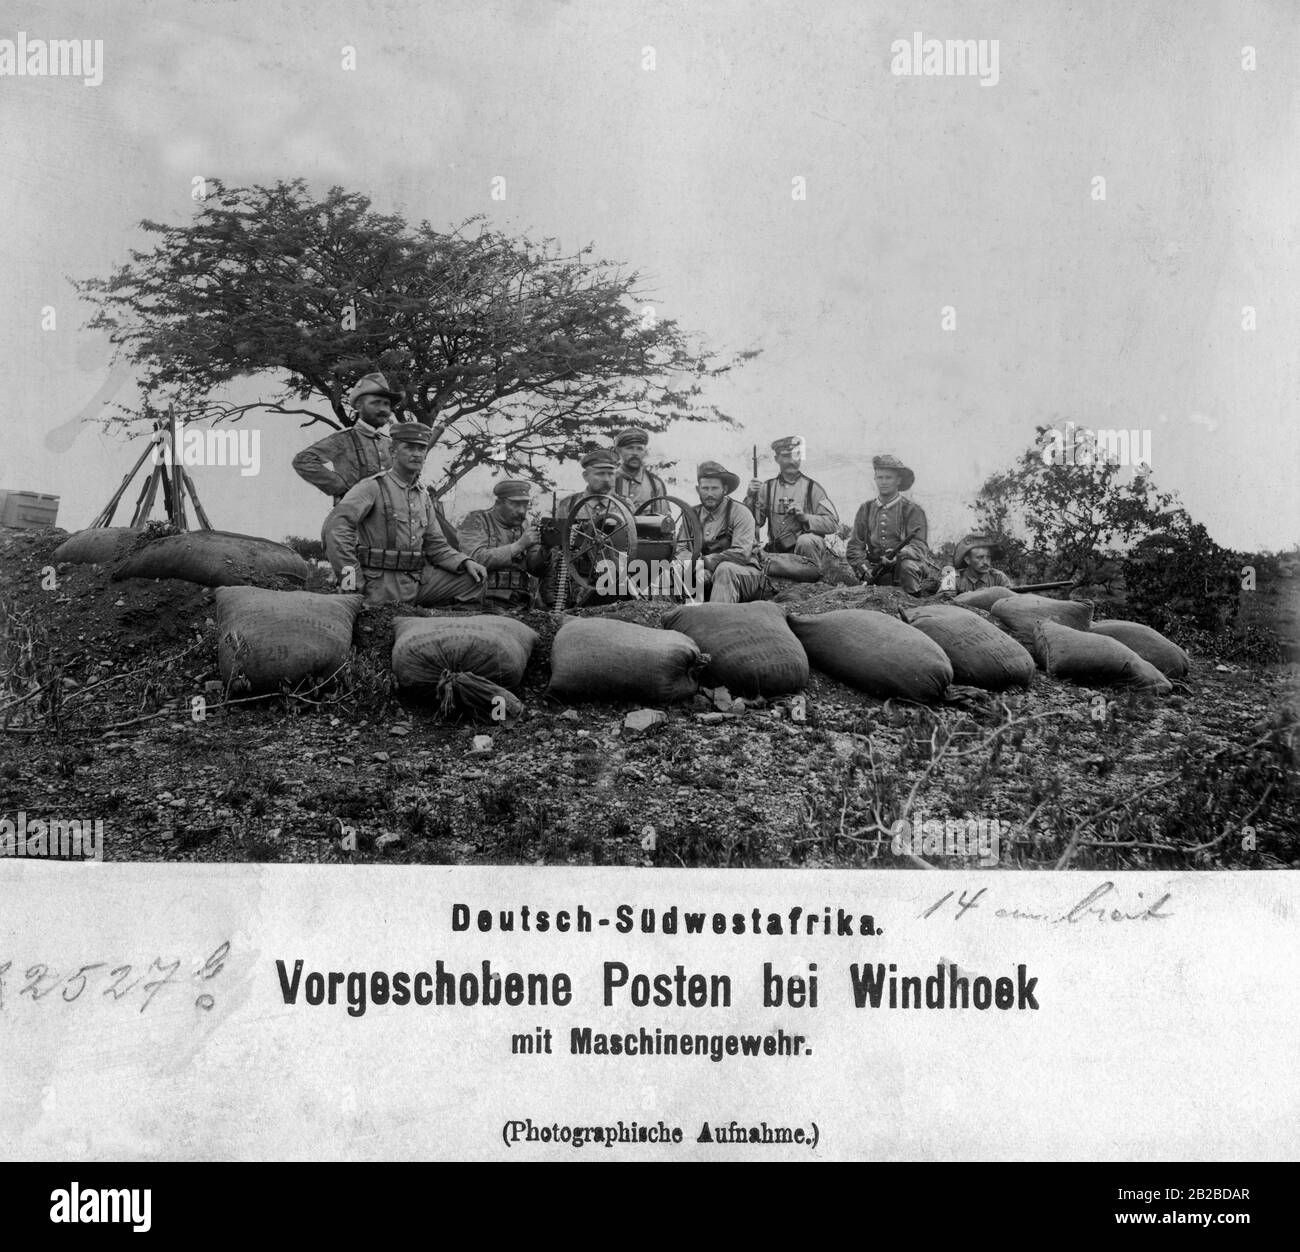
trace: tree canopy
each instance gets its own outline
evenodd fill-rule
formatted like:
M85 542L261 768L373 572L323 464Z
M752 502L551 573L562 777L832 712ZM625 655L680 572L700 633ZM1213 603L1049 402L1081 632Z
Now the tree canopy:
M138 372L141 403L117 410L113 422L153 420L173 404L187 420L235 420L257 408L343 429L356 420L346 406L346 393L359 377L377 369L406 394L405 415L428 425L447 454L440 493L481 462L544 482L547 460L568 461L630 421L661 432L671 420L737 423L704 399L704 384L757 354L744 350L725 358L689 338L673 319L659 317L638 273L593 257L591 245L566 255L553 239L511 238L474 217L449 232L373 211L368 197L335 186L318 200L301 179L240 189L212 179L192 221L180 226L144 221L140 228L156 238L152 250L136 250L110 277L81 280L74 285L97 308L90 325L105 331ZM243 378L265 379L272 391L252 404L232 404L215 398L226 385Z

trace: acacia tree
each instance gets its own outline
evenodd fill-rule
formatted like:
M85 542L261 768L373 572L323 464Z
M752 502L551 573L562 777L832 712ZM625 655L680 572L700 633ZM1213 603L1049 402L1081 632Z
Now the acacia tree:
M140 227L158 240L109 276L74 284L97 309L90 326L103 329L138 371L141 404L118 409L109 422L153 421L173 403L187 420L237 420L254 409L307 418L300 426L349 427L355 419L344 399L358 377L377 369L406 394L406 418L426 423L447 454L439 495L481 462L546 483L545 462L575 459L590 444L631 420L659 432L672 420L737 423L703 398L704 384L757 354L746 350L725 359L689 339L674 320L657 317L637 273L593 258L591 246L564 255L554 241L507 237L473 217L449 233L372 211L368 197L336 187L317 200L302 180L238 189L214 179L192 222L176 227L145 220ZM232 404L214 397L226 384L252 376L276 389L251 404Z

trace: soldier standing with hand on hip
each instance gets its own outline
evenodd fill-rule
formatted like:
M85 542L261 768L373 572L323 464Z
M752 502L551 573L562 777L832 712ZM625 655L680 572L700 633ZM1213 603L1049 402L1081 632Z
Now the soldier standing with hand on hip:
M357 419L351 428L333 433L298 453L293 459L292 466L299 476L331 497L334 504L338 503L349 490L363 479L391 468L393 461L391 441L386 429L393 416L393 407L403 402L403 394L390 388L383 374L374 372L362 378L348 393L348 403L356 411Z

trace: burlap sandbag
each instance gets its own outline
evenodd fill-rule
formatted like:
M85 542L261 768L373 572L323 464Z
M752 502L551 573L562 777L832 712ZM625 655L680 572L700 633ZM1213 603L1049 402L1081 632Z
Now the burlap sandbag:
M213 587L259 584L274 580L287 579L300 584L305 583L310 568L305 560L288 547L263 538L210 530L204 530L166 537L147 544L130 555L111 575L114 581L132 578L179 579Z
M808 654L791 631L782 608L770 602L761 601L744 604L714 604L690 605L671 610L663 619L663 627L687 634L710 659L702 677L706 685L725 686L732 694L745 696L776 695L802 691L809 679Z
M803 645L812 664L836 679L881 698L897 697L917 701L937 700L953 679L953 667L940 647L919 630L886 614L869 610L845 609L807 617L792 616L788 622Z
M142 535L142 530L126 527L100 527L80 531L72 535L56 548L51 558L57 563L90 563L95 564L112 562L125 555Z
M965 608L971 608L989 610L1001 599L1016 594L1010 587L994 586L961 593L953 598L952 604Z
M706 660L688 635L676 631L655 629L611 619L568 619L556 635L552 645L550 693L568 699L629 700L663 705L692 697L698 689L698 675Z
M494 615L457 616L442 618L397 617L393 622L395 639L391 666L400 686L415 694L436 699L444 714L460 710L510 717L522 710L522 704L510 691L521 683L538 634L517 619Z
M1160 695L1168 694L1173 686L1159 670L1116 639L1084 630L1077 630L1043 619L1036 628L1037 641L1049 675L1093 687L1114 686L1143 688Z
M1022 645L975 612L950 605L928 605L904 611L906 621L940 646L951 663L955 682L996 691L1016 685L1028 687L1032 682L1035 666L1033 658Z
M1173 679L1181 679L1188 673L1191 663L1188 654L1179 646L1151 627L1136 622L1113 620L1092 623L1092 633L1103 635L1117 640L1135 652L1167 677Z
M1092 605L1090 601L1059 600L1030 593L1001 598L989 610L995 622L1029 651L1040 668L1045 667L1045 661L1038 649L1035 637L1035 627L1044 620L1086 632L1091 625Z
M244 587L220 587L216 592L219 667L222 679L236 691L266 692L278 690L283 683L297 684L305 680L329 678L345 664L351 651L353 626L363 601L361 595L329 595L295 591L281 591Z

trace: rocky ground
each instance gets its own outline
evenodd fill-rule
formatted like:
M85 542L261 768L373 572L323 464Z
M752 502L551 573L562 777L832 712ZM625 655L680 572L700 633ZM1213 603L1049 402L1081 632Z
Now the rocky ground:
M527 711L510 725L448 721L392 692L387 667L395 609L363 610L347 684L326 695L226 702L219 691L212 592L178 580L111 582L108 567L68 565L47 573L62 531L0 531L0 724L0 813L104 819L106 859L759 866L908 866L915 862L890 850L890 831L896 819L978 817L1001 822L1000 865L1034 867L1279 867L1300 865L1294 666L1229 664L1211 653L1196 654L1193 675L1165 700L1090 690L1037 675L1030 691L1001 696L955 687L936 708L873 700L814 671L803 712L788 699L735 706L726 693L706 692L642 732L627 726L635 705L563 705L545 691L555 614L525 615L541 637L520 693ZM861 606L894 613L911 599L893 589L787 586L780 598L806 613ZM668 606L626 604L588 612L656 625ZM205 697L204 721L191 715L195 696ZM935 852L928 863L955 864Z

